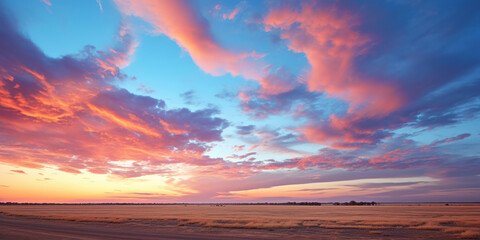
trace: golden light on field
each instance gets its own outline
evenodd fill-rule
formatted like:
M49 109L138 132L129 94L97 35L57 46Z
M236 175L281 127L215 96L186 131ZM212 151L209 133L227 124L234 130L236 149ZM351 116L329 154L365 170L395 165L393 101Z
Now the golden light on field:
M179 227L191 225L212 228L227 228L244 229L244 233L248 233L247 229L279 229L286 228L290 229L314 227L329 229L361 229L381 231L388 229L397 229L418 230L414 233L424 234L422 230L433 230L464 238L474 238L480 236L480 205L467 203L448 206L441 204L381 204L377 206L335 206L331 205L313 206L269 205L228 205L224 206L206 205L49 205L8 205L0 206L0 212L15 215L51 219L75 221L127 223L132 220L135 224L145 223L150 227L160 221L175 221Z

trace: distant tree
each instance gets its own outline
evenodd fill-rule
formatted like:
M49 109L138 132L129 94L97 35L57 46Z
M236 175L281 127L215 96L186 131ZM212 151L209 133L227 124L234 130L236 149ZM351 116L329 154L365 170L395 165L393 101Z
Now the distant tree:
M366 205L368 206L377 205L377 203L373 201L371 202L362 202L364 201L357 202L353 200L349 201L351 202L338 203L340 202L334 202L333 205L337 205L352 206L356 205L357 206L362 206Z

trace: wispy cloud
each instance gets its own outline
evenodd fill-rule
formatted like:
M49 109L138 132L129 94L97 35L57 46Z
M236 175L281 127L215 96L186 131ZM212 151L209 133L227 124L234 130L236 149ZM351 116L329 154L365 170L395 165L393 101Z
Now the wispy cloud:
M240 9L241 8L237 7L229 13L228 14L226 13L223 14L223 19L225 20L229 19L227 20L233 20L236 16L240 10Z
M103 7L101 1L102 0L96 0L97 3L101 12L103 12Z

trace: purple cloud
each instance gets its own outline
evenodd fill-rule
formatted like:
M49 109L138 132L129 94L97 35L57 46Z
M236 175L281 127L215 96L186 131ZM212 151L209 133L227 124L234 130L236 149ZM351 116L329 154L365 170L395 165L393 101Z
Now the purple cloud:
M152 174L167 175L171 172L167 164L182 163L197 165L218 164L218 160L213 160L202 155L210 148L209 142L222 141L222 130L228 126L228 121L214 116L219 113L217 109L205 109L194 111L185 108L167 109L165 102L151 97L136 95L117 87L112 83L128 78L119 69L128 64L128 58L135 49L136 43L123 22L117 37L119 44L107 52L99 51L91 46L86 46L81 53L57 58L51 58L45 55L28 39L21 35L4 15L0 13L0 37L2 41L0 48L1 55L0 60L0 147L1 161L12 165L36 168L42 168L46 164L55 166L61 171L77 174L87 171L100 174L114 174L125 177L135 177ZM134 160L132 166L125 166L117 163Z

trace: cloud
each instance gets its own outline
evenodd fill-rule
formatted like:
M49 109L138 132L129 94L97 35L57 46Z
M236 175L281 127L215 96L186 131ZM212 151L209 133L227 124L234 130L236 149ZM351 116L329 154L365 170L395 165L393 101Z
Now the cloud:
M379 188L397 187L400 186L407 186L425 183L429 183L428 182L422 181L417 181L413 182L391 182L373 183L367 183L352 185L346 185L360 188L364 189Z
M323 8L313 3L304 3L298 12L286 6L271 11L264 21L267 31L277 28L281 29L281 37L290 41L289 48L296 52L304 52L312 68L307 77L307 83L309 91L323 91L330 95L344 99L351 103L350 111L359 111L369 116L385 115L399 107L403 101L402 93L398 91L394 84L388 84L382 81L376 81L360 75L352 66L356 57L368 50L368 45L372 40L367 36L355 30L359 22L356 16L346 11L342 11L332 7Z
M454 137L447 138L440 140L434 141L434 142L429 145L431 146L435 146L440 144L449 143L457 141L462 140L471 136L471 134L469 133L463 133L465 134L461 134Z
M242 175L241 179L231 178L222 180L226 183L213 190L208 190L212 183L220 180L216 177L196 176L195 184L189 185L200 193L184 197L189 200L197 197L210 198L220 195L224 201L240 200L234 196L226 197L230 192L267 188L277 186L348 181L355 180L360 183L351 185L363 191L362 196L387 201L405 201L417 199L431 200L438 198L447 201L454 199L475 199L479 196L471 193L480 187L476 181L480 167L477 156L463 156L458 153L454 154L446 152L440 145L425 151L424 146L410 139L411 135L404 134L374 147L349 151L327 148L320 150L318 154L305 157L298 157L281 161L267 160L250 163L242 161L230 166L243 171L249 170L250 174ZM307 191L319 192L330 190L323 188L306 188L299 185L300 190L296 190L292 187L293 191ZM412 178L407 182L390 182L384 178ZM338 201L340 197L348 198L348 193L338 190L338 196L328 199ZM450 192L458 192L463 197L453 197ZM459 139L467 135L461 135L445 139ZM274 198L270 201L283 201L286 199ZM380 182L375 183L375 179L383 178ZM382 188L382 194L375 193ZM371 183L361 183L368 179ZM290 194L288 199L295 199ZM434 144L437 140L427 145ZM230 170L226 167L223 171ZM266 196L269 190L265 190Z
M234 91L231 91L224 88L220 93L215 94L215 97L228 101L233 101L236 97L236 95Z
M401 135L390 140L379 146L351 151L347 151L330 148L324 148L319 151L319 154L310 156L290 159L280 162L267 163L263 167L269 169L296 168L301 169L313 168L328 169L340 168L354 170L373 168L378 169L394 169L398 170L402 169L427 167L434 167L441 171L446 168L451 168L452 165L459 164L456 168L460 169L464 167L468 168L470 174L480 170L479 165L472 162L478 157L467 157L457 154L451 154L444 152L443 148L434 147L445 140L435 141L427 145L420 145L416 142L407 138L409 135ZM466 138L463 134L456 137L448 138L446 140Z
M459 122L473 117L472 113L480 110L470 103L480 100L473 92L478 91L480 83L478 77L479 57L469 51L480 38L477 30L472 34L472 30L478 27L478 15L470 9L477 7L478 3L471 1L466 4L453 4L448 7L434 3L425 5L423 9L417 9L412 5L393 2L385 3L366 2L354 3L302 2L299 7L285 4L272 8L263 21L266 31L278 34L286 41L290 50L305 54L311 68L304 78L309 91L323 93L328 97L344 100L348 107L344 112L331 112L328 117L317 118L314 114L304 114L309 123L296 129L301 133L306 141L329 145L335 148L360 148L377 144L382 140L392 135L392 130L408 126L433 128ZM245 111L251 111L255 116L266 117L276 109L278 98L287 98L278 94L272 101L267 98L252 102L256 94L245 92L242 105ZM281 108L292 114L293 109ZM306 112L315 111L315 108L308 108ZM405 11L392 11L400 7ZM428 11L440 13L432 15ZM304 106L311 105L307 100Z
M232 150L234 153L237 152L243 151L245 147L245 145L234 145L232 148Z
M119 9L125 14L140 17L152 25L160 33L164 34L176 42L178 45L189 53L193 61L205 72L215 76L219 76L227 74L234 76L241 76L246 79L257 81L262 87L259 93L264 97L269 94L279 93L283 93L290 90L296 86L297 77L290 73L286 67L279 67L259 61L266 54L260 54L253 50L250 52L242 51L238 52L224 47L217 41L211 32L208 20L195 10L194 1L146 1L148 0L134 1L129 0L123 1L117 0L116 2ZM239 6L229 14L224 15L224 19L233 19L241 8Z
M297 134L293 133L286 129L276 128L278 129L271 129L267 127L265 127L255 130L251 129L249 134L243 135L241 139L245 142L252 146L247 151L251 151L258 148L264 151L270 151L276 153L299 154L304 154L303 152L292 149L292 147L301 144L302 142Z
M2 39L0 65L0 161L11 165L33 168L52 166L61 171L77 174L87 171L100 174L113 174L125 177L134 177L151 174L171 174L170 166L177 164L205 166L218 164L222 160L208 158L202 155L210 148L209 142L222 140L222 130L228 126L227 120L215 117L219 110L207 109L192 111L186 108L168 109L164 101L146 96L135 95L114 85L115 81L126 79L120 68L127 65L129 56L133 53L136 44L123 22L120 28L117 38L118 45L106 51L99 51L89 45L81 53L57 58L51 58L43 54L31 41L20 34L4 14L0 14L0 35Z
M101 12L103 12L103 7L101 1L102 0L96 0L97 3Z
M259 68L246 58L250 55L245 52L241 52L237 53L226 49L219 44L211 34L208 22L205 18L196 12L190 2L186 1L128 1L116 1L118 7L123 13L140 17L154 26L158 32L168 36L189 53L195 63L204 71L215 76L223 75L229 73L234 76L240 75L248 79L259 79Z
M283 90L273 93L266 94L265 88L262 88L257 91L253 90L245 90L239 93L239 96L242 101L240 105L245 113L249 114L255 118L264 119L262 118L267 118L272 115L280 115L289 114L296 118L299 117L308 117L317 118L323 115L324 100L321 93L308 91L303 84L292 89L283 88ZM272 85L276 85L273 81Z
M51 6L51 2L48 0L41 0L43 3L49 6Z
M183 100L185 104L190 105L194 105L195 94L196 93L192 90L185 92L181 94L180 95L180 96Z
M226 14L223 14L223 19L225 20L229 19L227 20L233 20L240 10L239 6L238 8L237 6L233 11L228 14L224 13Z
M237 191L285 185L377 178L429 176L437 181L426 188L422 182L357 184L359 188L389 188L382 196L372 193L367 197L385 198L404 193L404 199L415 199L462 191L472 199L477 199L479 164L478 156L445 151L477 136L474 132L434 140L424 145L394 131L406 127L428 130L478 118L480 82L478 76L480 57L474 50L480 38L478 31L478 3L469 0L462 4L430 2L419 5L399 2L303 2L298 7L292 2L271 9L261 21L277 44L287 44L290 50L306 57L310 65L301 70L263 63L265 54L227 49L213 36L208 22L195 7L196 2L180 1L117 1L120 10L128 15L139 16L181 46L202 70L215 76L229 74L257 81L258 86L235 91L227 89L215 96L227 99L239 97L242 110L254 118L266 118L272 115L291 116L298 127L289 129L259 127L252 125L235 126L234 131L245 144L233 147L234 154L224 159L207 155L216 141L223 141L222 133L231 123L219 117L219 109L209 108L194 111L188 108L169 109L163 100L134 94L116 86L119 80L129 79L121 70L128 65L138 43L132 35L128 22L121 23L113 46L102 51L88 45L79 53L56 58L48 57L10 23L7 16L0 14L0 100L0 161L10 165L32 168L48 167L74 174L86 172L115 175L127 178L149 175L176 176L180 168L192 177L179 182L195 191L182 199L203 200ZM115 196L121 199L163 200L168 198L139 192ZM322 148L316 154L301 152L292 148L306 142L322 144ZM276 154L293 154L285 159L262 159L262 150ZM186 103L195 103L194 90L181 94ZM304 188L299 191L323 191L327 188ZM138 90L148 94L150 90L141 84Z
M142 92L146 94L150 94L155 92L155 90L149 88L143 84L139 84L141 85L137 88L137 90Z
M237 126L236 129L237 127L237 131L236 133L240 135L248 135L252 134L252 133L255 128L255 126L253 125L246 125L244 126Z
M335 190L339 188L311 188L309 189L304 189L294 190L297 191L301 191L316 192L321 192L331 190Z
M22 170L11 170L9 171L22 174L26 174L27 173Z
M256 60L260 59L266 56L268 54L264 53L258 53L254 50L252 50L252 53L251 51L250 55L254 60Z
M349 137L351 143L375 143L367 138L376 132L361 129L348 134L352 119L368 117L379 117L387 115L401 106L404 100L402 93L394 84L371 79L364 77L353 67L355 58L367 51L372 40L367 36L355 30L358 25L358 17L347 11L343 11L331 6L320 7L312 3L304 3L299 11L285 6L272 10L264 20L267 32L277 27L281 32L281 37L290 41L289 48L296 52L304 52L312 68L306 78L308 90L324 92L331 96L337 97L346 100L349 104L347 116L340 118L333 113L329 120L324 123L313 122L312 125L299 129L309 141L331 144Z
M227 158L236 159L244 159L257 154L256 152L251 152L241 155L234 154L230 156L225 157Z
M299 85L297 80L297 76L293 75L286 67L280 67L274 71L270 74L260 79L259 83L260 83L261 87L258 92L261 98L269 98L269 95L276 95L288 92L292 90Z

